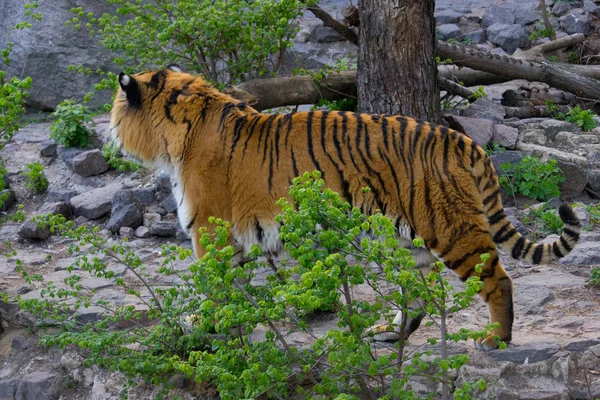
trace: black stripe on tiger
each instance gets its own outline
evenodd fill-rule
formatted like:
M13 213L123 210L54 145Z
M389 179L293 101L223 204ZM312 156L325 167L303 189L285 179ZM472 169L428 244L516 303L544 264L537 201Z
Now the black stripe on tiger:
M331 163L334 167L338 175L342 191L341 196L347 201L351 201L352 197L350 193L350 187L349 182L345 179L344 174L339 165L333 158L331 154L327 151L326 146L327 119L329 114L328 112L323 112L321 115L321 127L320 131L321 135L321 147L324 153L328 158ZM335 117L333 120L335 127Z
M310 111L307 116L307 143L309 155L311 159L317 170L321 172L324 180L326 174L322 170L319 163L316 159L314 152L313 143L313 139L312 124L314 116L314 112Z

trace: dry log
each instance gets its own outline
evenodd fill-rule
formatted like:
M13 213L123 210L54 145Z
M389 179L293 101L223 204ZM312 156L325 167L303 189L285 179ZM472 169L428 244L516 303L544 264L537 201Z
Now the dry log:
M444 58L451 58L455 64L468 67L487 72L498 74L514 79L525 79L531 81L545 82L552 86L575 94L582 97L593 99L600 99L600 82L575 73L563 67L563 64L531 61L527 61L480 52L475 49L468 49L464 47L438 42L438 55Z
M476 100L474 96L474 92L471 90L455 82L443 77L438 76L438 82L441 88L446 91L454 95L460 96L466 99L470 102L472 102Z
M459 82L466 86L488 85L505 82L512 79L506 77L465 67L459 67L455 65L440 65L438 68L438 76L451 80Z
M307 6L307 10L311 11L315 16L322 21L324 25L330 27L345 38L348 41L358 46L358 37L356 33L350 29L345 25L333 17L323 9L316 5L313 6ZM304 3L306 0L300 0Z
M584 34L579 33L560 38L531 48L527 50L523 50L519 49L513 54L512 58L523 59L534 59L542 57L546 54L581 43L585 38Z
M538 117L542 118L547 117L552 117L555 115L549 111L547 107L543 106L531 106L529 107L504 107L506 113L505 118L517 118L521 119L528 118ZM566 113L570 110L568 106L558 106L558 109L553 111L555 112Z

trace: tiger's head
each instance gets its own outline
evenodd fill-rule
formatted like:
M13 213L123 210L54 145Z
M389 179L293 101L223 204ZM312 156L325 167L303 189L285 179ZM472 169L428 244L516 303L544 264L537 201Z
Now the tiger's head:
M110 133L114 140L118 141L123 150L150 166L156 166L170 170L182 150L186 132L189 128L194 117L193 99L203 98L216 91L201 78L184 72L178 66L172 65L164 69L139 73L132 75L121 73L118 78L119 86L111 113Z

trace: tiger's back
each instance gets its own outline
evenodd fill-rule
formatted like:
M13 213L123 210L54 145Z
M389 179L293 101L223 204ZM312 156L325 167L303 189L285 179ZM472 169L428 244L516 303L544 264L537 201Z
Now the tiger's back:
M488 303L492 322L499 322L501 327L492 333L510 341L513 317L512 282L498 261L497 244L514 257L534 263L547 263L568 254L578 240L580 224L569 205L560 206L560 216L566 224L562 236L552 244L536 244L522 237L508 220L503 211L497 177L489 157L469 137L444 127L403 117L320 111L275 115L261 114L245 104L215 90L199 78L168 69L131 76L121 75L121 90L116 98L111 120L112 131L126 150L148 162L155 163L171 172L181 225L192 235L196 254L202 255L197 236L198 228L205 225L209 216L221 217L232 222L232 234L241 252L247 252L253 244L259 244L266 253L278 253L282 246L278 236L279 227L274 219L279 211L275 203L279 198L288 196L287 190L292 179L305 171L320 170L328 186L369 215L379 210L396 221L399 236L408 244L416 237L422 238L428 251L417 257L417 263L425 266L439 258L463 280L473 275L482 253L490 253L490 258L479 275L485 284L480 295ZM495 348L496 342L491 335L479 343L482 348Z

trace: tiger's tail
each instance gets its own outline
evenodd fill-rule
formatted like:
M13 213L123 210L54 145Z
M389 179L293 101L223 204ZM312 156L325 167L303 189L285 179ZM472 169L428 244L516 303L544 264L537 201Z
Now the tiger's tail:
M479 190L482 194L485 212L487 216L493 241L501 248L515 259L522 260L532 264L546 264L557 260L569 254L577 243L580 235L581 227L580 221L570 205L563 203L559 208L559 215L564 224L563 230L559 239L552 243L546 244L536 243L523 237L510 222L504 211L501 200L497 176L492 162L482 149L480 161L484 164L477 168L491 182ZM478 181L485 181L485 179L478 179Z

